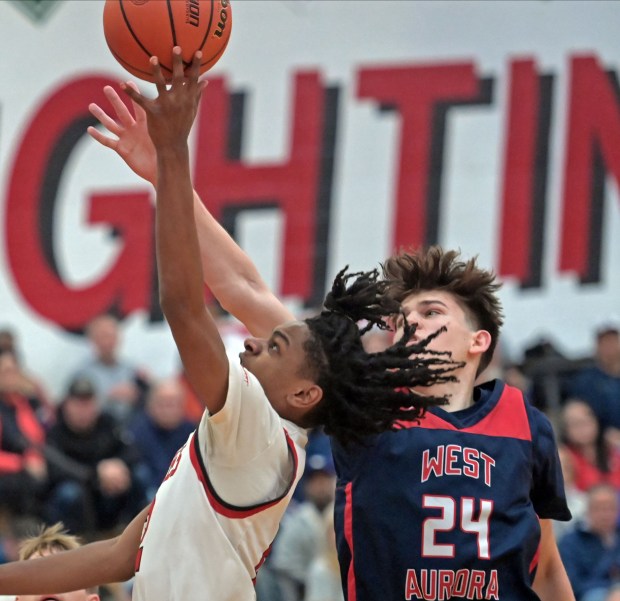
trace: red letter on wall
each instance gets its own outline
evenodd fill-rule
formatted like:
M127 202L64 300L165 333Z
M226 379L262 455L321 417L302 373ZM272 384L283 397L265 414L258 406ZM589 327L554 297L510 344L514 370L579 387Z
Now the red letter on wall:
M313 289L317 235L317 206L320 190L320 185L325 104L325 90L316 72L296 74L295 81L289 159L279 164L246 165L239 158L227 155L231 97L223 79L210 79L208 93L203 96L198 125L195 179L196 188L213 215L221 222L226 212L271 206L277 206L284 212L285 220L281 294L299 296L307 302L316 294Z
M463 63L400 67L362 68L359 73L358 97L375 99L382 105L396 109L402 120L399 144L400 150L398 170L397 196L394 210L393 245L396 249L405 246L419 246L436 242L436 225L429 226L429 213L438 211L439 193L431 194L431 183L439 190L443 149L437 145L435 140L434 119L439 105L464 103L475 99L479 92L479 81L474 72L474 64Z
M45 101L27 128L19 145L11 171L7 197L6 224L7 256L16 284L25 300L35 312L69 330L80 330L93 316L112 309L121 315L149 306L152 271L152 229L153 211L148 194L100 194L90 199L89 218L91 223L107 223L112 234L120 234L122 249L113 266L98 282L80 289L70 288L61 278L54 254L54 210L59 183L70 155L78 141L86 134L86 126L96 123L87 110L89 102L106 103L102 90L104 85L114 83L107 79L94 77L71 82L58 90Z
M552 77L538 75L534 60L514 60L510 67L508 118L504 166L500 241L500 275L505 276L516 276L524 287L541 285L546 201Z
M602 242L602 220L606 172L611 172L620 186L620 104L617 91L610 77L592 55L572 58L565 167L564 174L562 238L561 245L560 270L577 272L583 282L600 282L600 258Z

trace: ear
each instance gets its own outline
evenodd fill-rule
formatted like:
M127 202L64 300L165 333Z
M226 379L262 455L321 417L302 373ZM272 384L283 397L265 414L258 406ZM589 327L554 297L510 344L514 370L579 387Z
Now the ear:
M488 331L484 330L479 330L474 333L470 346L469 353L476 355L482 355L490 347L491 343L491 335Z
M304 383L303 387L286 395L286 400L291 406L296 407L305 411L309 410L318 404L323 399L323 392L321 387L315 383L310 382Z

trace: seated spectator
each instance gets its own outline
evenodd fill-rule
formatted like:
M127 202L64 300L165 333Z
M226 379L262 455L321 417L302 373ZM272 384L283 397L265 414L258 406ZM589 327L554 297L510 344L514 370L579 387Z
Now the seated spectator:
M48 444L61 452L68 462L65 467L58 461L50 462L50 490L45 509L46 520L50 523L63 521L72 533L85 534L115 530L127 524L146 504L145 488L138 474L141 468L138 450L127 441L117 420L111 415L102 412L90 380L79 378L72 383L65 398L59 407L57 421L48 434Z
M558 444L558 450L564 482L564 487L567 504L573 518L569 521L561 522L557 520L553 520L553 528L557 541L566 533L573 530L575 526L585 515L586 503L586 493L578 489L575 483L575 467L574 467L571 453L564 444Z
M321 549L309 567L306 582L306 590L304 601L344 601L336 544L334 525L334 508L332 503L323 513L324 521L324 538Z
M594 412L588 404L578 399L569 399L562 409L560 419L560 438L569 453L574 470L574 482L577 489L585 491L595 484L606 482L620 488L620 450L606 441Z
M186 442L189 436L195 430L195 425L185 418L183 390L178 380L170 379L154 384L149 393L144 410L138 412L128 426L128 430L131 434L135 445L141 454L141 460L147 471L147 495L151 500L164 478L172 460L177 452Z
M81 377L87 378L93 382L99 402L103 405L105 411L111 413L122 422L128 421L136 408L142 407L149 384L146 375L129 362L119 356L119 347L120 337L118 320L110 315L102 315L95 318L89 323L86 333L91 344L93 353L92 357L77 369L72 378Z
M310 564L322 549L325 529L324 522L324 511L334 502L336 479L335 470L331 454L316 453L307 455L306 467L303 481L304 501L294 508L283 522L275 544L271 564L284 597L288 601L300 601L304 599L306 581Z
M0 390L6 393L15 393L27 399L37 416L37 418L44 426L49 425L53 418L53 407L50 403L42 386L30 375L25 372L20 366L16 352L13 350L0 347L0 360L2 364L0 370Z
M620 582L620 531L617 525L620 514L617 489L608 484L600 484L591 488L587 494L586 519L579 523L573 531L565 535L559 542L560 553L575 594L577 601L605 601L613 586Z
M45 433L29 397L22 393L19 384L19 375L12 352L5 352L0 355L0 508L12 515L37 516L40 510L40 496L45 487L47 475L47 466L41 451L45 441Z
M600 326L596 332L595 361L594 365L583 368L576 373L567 385L567 392L569 396L581 398L589 404L598 418L603 429L613 436L616 441L620 443L620 324L614 320L610 320Z

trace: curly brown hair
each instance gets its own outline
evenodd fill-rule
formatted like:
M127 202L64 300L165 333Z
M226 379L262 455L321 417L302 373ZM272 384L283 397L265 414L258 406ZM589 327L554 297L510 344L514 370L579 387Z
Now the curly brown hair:
M403 251L387 259L383 265L383 274L389 285L389 295L400 303L410 295L419 291L442 290L452 294L463 309L475 328L487 330L491 336L491 344L482 356L478 370L480 374L490 363L496 346L503 321L503 312L497 293L501 286L494 272L480 268L477 264L477 256L463 261L459 251L445 250L436 244L425 249Z

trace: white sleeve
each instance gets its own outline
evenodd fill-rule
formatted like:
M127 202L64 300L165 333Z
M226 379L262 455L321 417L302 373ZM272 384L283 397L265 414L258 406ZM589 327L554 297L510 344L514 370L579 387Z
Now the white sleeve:
M234 360L229 360L229 373L228 392L224 407L213 416L205 412L199 425L198 432L201 451L210 480L219 496L226 502L239 507L249 506L276 498L287 488L293 475L294 463L290 455L281 419L272 407L257 379Z

